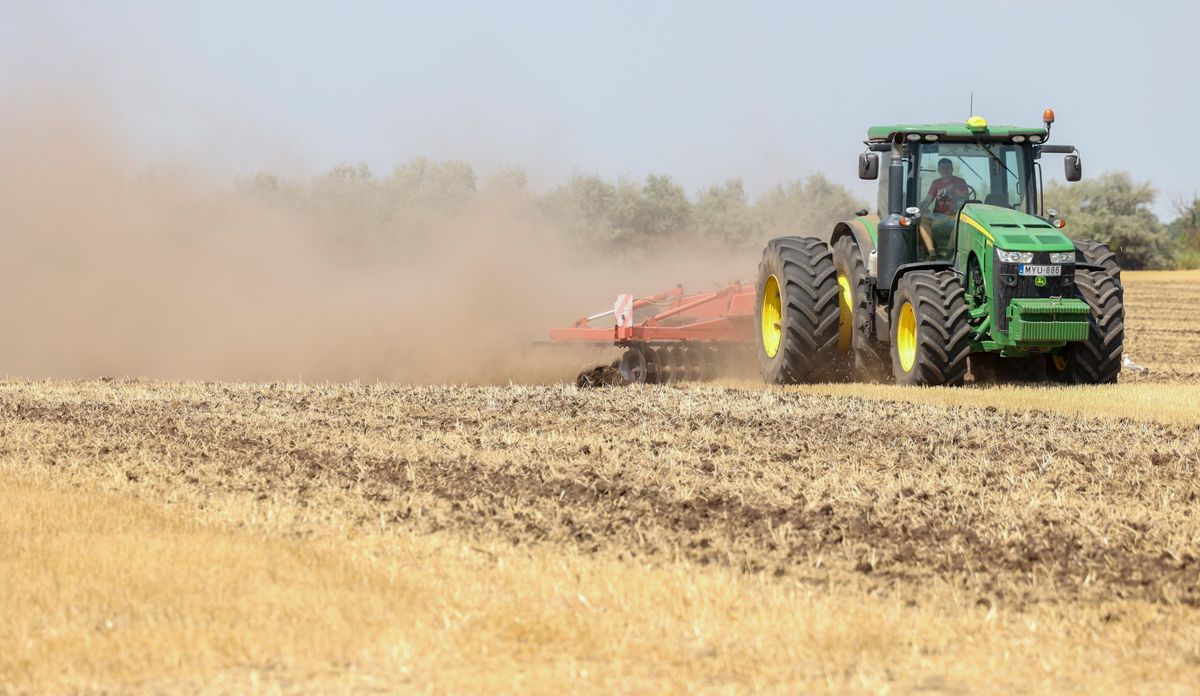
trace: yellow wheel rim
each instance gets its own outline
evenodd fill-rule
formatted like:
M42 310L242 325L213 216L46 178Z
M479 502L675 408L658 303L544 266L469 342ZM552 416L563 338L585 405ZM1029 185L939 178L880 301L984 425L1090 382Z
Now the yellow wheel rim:
M917 342L917 325L913 308L911 303L906 302L901 308L897 327L896 338L898 353L902 369L906 372L911 372L915 362Z
M1067 367L1067 359L1064 355L1058 354L1052 354L1052 362L1055 369L1060 372L1065 371Z
M764 286L762 301L761 322L762 344L767 356L773 358L777 354L782 338L782 329L781 325L782 313L782 305L780 287L777 279L773 274L767 280Z
M850 350L852 337L853 298L849 281L846 276L839 274L837 278L839 289L839 335L837 351L842 354Z

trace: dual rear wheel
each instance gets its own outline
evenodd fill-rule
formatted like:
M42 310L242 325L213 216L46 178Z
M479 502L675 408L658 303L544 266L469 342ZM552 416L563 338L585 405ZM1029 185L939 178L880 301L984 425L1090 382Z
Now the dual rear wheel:
M887 380L889 371L885 346L870 335L871 317L871 307L868 295L867 268L859 247L853 237L847 235L840 238L833 246L833 258L839 286L840 329L838 350L842 357L843 374L857 381L875 382Z
M841 310L839 304L840 288L831 250L825 242L815 238L783 237L770 241L764 251L757 283L757 324L761 343L757 352L759 370L765 381L771 384L789 384L828 380L837 366L838 350L841 339Z
M788 237L772 240L765 249L759 271L757 324L760 335L758 358L760 373L769 384L785 384L846 379L877 382L889 376L883 345L870 336L870 307L865 262L852 237L842 237L832 249L824 242L814 238ZM892 319L891 377L898 383L936 385L963 382L969 345L966 304L959 276L952 272L917 271L907 274L898 286Z

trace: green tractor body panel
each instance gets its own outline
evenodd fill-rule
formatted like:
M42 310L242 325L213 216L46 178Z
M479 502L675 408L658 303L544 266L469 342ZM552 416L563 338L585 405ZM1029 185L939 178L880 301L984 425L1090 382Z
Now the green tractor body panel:
M822 238L832 247L842 236L853 236L865 262L871 251L877 247L878 241L878 226L880 218L876 215L863 215L837 223L830 234Z
M868 140L891 140L898 136L905 136L909 134L917 134L923 136L927 134L936 135L940 138L952 138L973 139L980 137L987 139L1006 139L1016 135L1047 137L1047 130L1043 127L1025 127L1002 125L990 125L978 132L970 129L963 123L898 124L873 126L868 129Z
M963 238L968 235L968 230L978 233L1001 249L1008 251L1062 252L1075 250L1074 244L1067 236L1041 218L1008 208L974 203L969 203L962 209L959 229L960 249L964 248ZM968 244L965 248L975 248Z
M1086 303L1077 298L1020 298L1011 300L1007 308L1008 328L1007 337L1016 346L1057 346L1069 342L1087 340L1089 326L1088 319L1090 311Z
M998 351L1018 356L1027 351L1055 350L1070 342L1086 340L1088 333L1089 311L1086 303L1076 297L1073 286L1065 284L1073 279L1073 267L1069 264L1049 264L1049 254L1053 252L1074 252L1075 246L1069 238L1042 218L1004 207L968 202L960 212L955 266L966 277L973 273L971 264L978 264L987 300L973 307L972 314L978 324L972 351ZM1033 252L1035 265L1060 265L1063 274L1057 277L1019 276L1021 264L1000 264L995 250Z
M861 216L854 219L852 222L861 225L861 229L866 233L869 238L871 245L873 249L877 243L877 227L879 220L879 216ZM868 253L870 250L863 250Z

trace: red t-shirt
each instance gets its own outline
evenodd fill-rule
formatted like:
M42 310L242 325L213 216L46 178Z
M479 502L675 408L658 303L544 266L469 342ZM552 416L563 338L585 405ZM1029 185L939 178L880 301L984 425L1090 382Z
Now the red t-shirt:
M962 178L952 175L949 179L939 178L932 182L929 191L929 197L933 200L934 212L941 214L954 214L957 209L957 203L955 199L966 199L969 195L969 189L966 183ZM950 189L946 198L939 198L938 194L944 189Z

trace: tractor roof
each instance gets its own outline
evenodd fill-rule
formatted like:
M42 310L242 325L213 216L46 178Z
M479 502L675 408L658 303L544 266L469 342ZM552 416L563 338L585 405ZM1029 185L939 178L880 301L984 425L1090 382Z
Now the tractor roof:
M1047 130L1043 127L1024 127L1004 125L989 125L977 133L969 128L965 122L952 123L908 124L871 126L868 130L868 140L892 141L896 135L906 135L911 133L924 134L935 134L945 138L960 138L973 140L977 135L985 139L1005 139L1015 135L1039 135L1046 138Z

